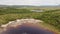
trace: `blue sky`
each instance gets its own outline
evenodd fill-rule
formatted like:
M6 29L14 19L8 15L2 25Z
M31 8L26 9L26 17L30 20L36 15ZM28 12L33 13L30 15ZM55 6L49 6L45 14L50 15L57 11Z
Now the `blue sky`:
M0 4L7 5L38 5L36 6L41 5L56 5L60 4L60 0L0 0Z

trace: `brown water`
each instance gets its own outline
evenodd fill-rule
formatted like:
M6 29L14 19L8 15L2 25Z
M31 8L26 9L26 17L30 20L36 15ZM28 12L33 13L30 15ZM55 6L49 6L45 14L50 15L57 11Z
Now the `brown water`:
M12 27L7 29L6 31L1 34L55 34L53 32L49 31L39 28L26 26L22 25L23 26L19 26L16 28L12 28Z
M6 28L6 31L1 30L4 31L0 34L54 34L54 32L46 30L43 28L42 28L37 24L42 23L43 23L43 21L34 19L17 19L16 21L12 21L4 25L1 26L5 28L4 29Z

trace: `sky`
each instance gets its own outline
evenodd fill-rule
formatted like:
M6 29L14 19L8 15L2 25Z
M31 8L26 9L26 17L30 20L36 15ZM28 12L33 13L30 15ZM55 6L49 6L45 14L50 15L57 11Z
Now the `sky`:
M60 4L60 0L0 0L0 4L5 5L37 5L35 6L44 5L56 5Z

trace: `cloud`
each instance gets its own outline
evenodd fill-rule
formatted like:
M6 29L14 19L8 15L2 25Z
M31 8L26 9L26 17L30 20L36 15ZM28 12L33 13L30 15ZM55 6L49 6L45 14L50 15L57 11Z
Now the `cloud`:
M60 4L60 0L0 0L0 4L12 5L53 5Z

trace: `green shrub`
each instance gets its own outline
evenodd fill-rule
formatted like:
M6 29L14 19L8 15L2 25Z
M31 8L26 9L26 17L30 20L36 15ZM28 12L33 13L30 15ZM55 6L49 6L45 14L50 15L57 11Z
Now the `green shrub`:
M18 9L12 8L9 8L5 9L1 9L0 12L0 25L3 24L5 24L9 22L10 21L16 20L16 19L29 18L33 18L43 20L44 22L49 24L59 29L60 29L60 10L51 10L40 13L33 12L27 9Z

